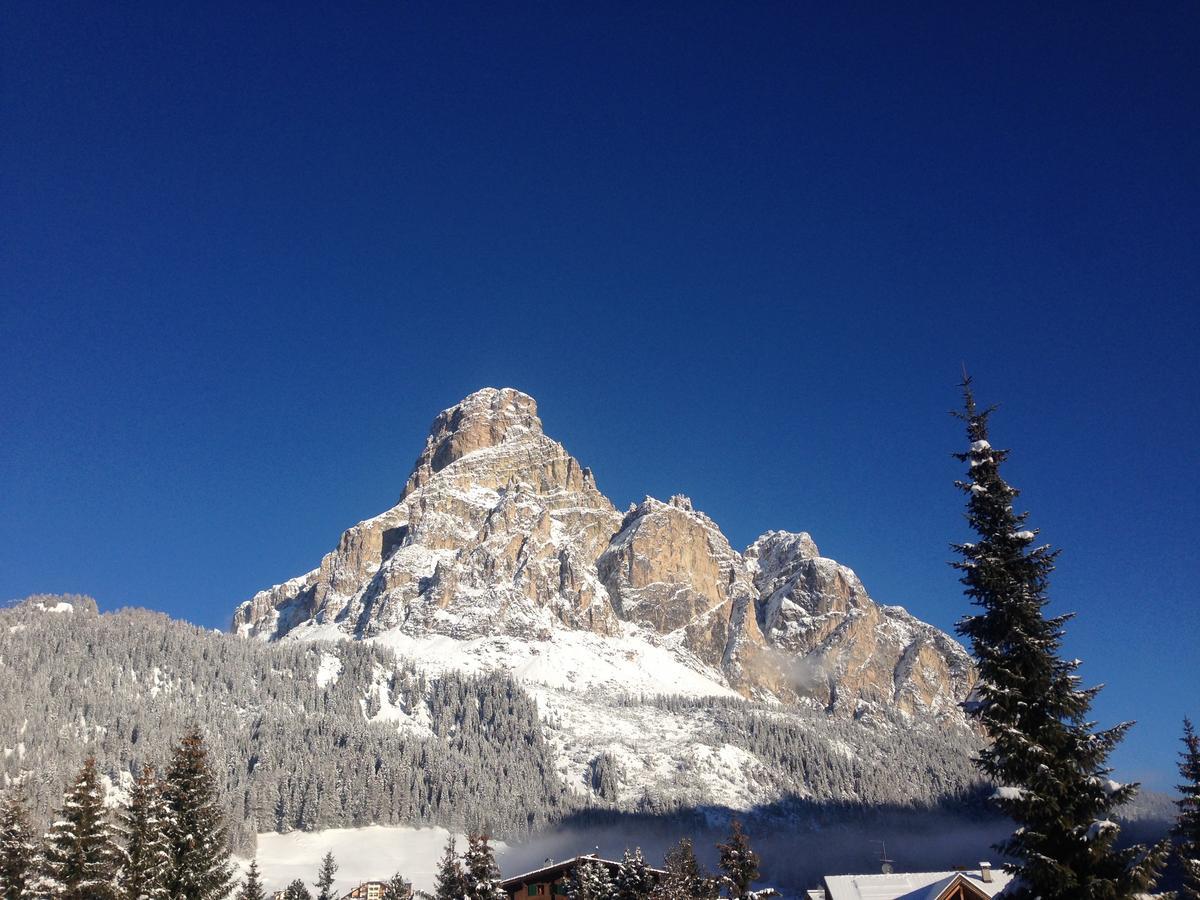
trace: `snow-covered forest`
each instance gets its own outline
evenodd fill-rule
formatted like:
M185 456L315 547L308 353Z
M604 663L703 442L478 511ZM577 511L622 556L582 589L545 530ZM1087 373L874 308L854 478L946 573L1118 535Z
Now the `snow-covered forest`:
M36 820L44 822L86 755L94 755L111 793L125 791L142 764L161 762L175 737L191 722L208 734L236 849L249 850L258 831L426 823L462 832L481 827L502 838L519 838L578 813L616 808L614 784L626 776L620 764L598 752L589 785L567 784L557 769L534 700L507 675L445 672L429 677L378 646L358 642L261 644L201 629L149 611L129 609L99 615L88 597L37 597L0 612L0 666L11 689L0 695L0 770L5 785L22 782ZM849 721L806 711L718 698L625 697L619 703L640 706L650 714L689 707L689 714L705 717L713 744L741 747L769 764L759 772L779 796L815 802L930 805L968 793L975 778L962 737L934 729ZM667 784L621 806L627 810L667 814L686 806L688 794Z

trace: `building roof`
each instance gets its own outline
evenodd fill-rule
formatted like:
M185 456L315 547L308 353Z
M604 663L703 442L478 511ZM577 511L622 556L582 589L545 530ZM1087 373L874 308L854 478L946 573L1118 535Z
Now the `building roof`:
M551 863L534 870L506 878L501 882L501 886L506 889L512 886L516 886L533 881L544 881L550 879L582 862L596 862L612 868L619 867L622 863L618 861L601 858L594 854L585 854L555 863ZM666 871L648 866L646 870L659 876L664 875Z
M1008 884L1012 877L1002 870L992 869L992 882L984 882L980 869L959 871L824 876L826 900L937 900L958 884L967 884L985 898L996 897Z

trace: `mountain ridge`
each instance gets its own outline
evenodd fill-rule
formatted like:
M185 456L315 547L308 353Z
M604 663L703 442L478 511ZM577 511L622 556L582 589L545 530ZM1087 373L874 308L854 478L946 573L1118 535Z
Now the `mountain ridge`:
M544 642L561 630L637 639L669 650L681 664L703 674L720 694L728 689L746 698L806 704L849 717L889 709L964 724L959 706L973 684L974 668L962 647L949 636L898 607L876 604L851 569L822 557L808 533L766 532L741 553L732 548L717 524L679 494L664 502L650 497L620 513L600 491L593 474L544 432L534 398L513 388L484 388L437 414L396 505L351 527L314 570L260 592L235 610L232 629L243 636L274 640L315 636L338 639L423 638L434 634L462 641L507 634Z

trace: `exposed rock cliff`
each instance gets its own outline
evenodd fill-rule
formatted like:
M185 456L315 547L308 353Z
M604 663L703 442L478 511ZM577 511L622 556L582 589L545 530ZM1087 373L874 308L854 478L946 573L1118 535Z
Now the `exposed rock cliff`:
M874 603L853 571L821 556L809 535L769 531L742 553L735 552L716 524L680 495L665 503L649 497L622 516L598 489L590 472L543 432L534 399L517 390L488 388L439 414L396 506L349 529L316 570L259 593L236 610L233 627L246 637L390 637L396 645L439 636L461 641L506 637L537 645L569 632L592 634L603 643L575 637L573 646L617 648L628 658L641 654L629 642L665 653L718 691L731 689L747 697L807 702L844 715L879 707L906 713L954 717L974 678L968 658L956 641L901 609ZM661 679L664 694L679 680Z

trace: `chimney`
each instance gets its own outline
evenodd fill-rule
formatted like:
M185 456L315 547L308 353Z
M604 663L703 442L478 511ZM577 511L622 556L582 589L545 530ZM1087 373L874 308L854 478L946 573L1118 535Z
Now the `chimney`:
M984 883L992 883L993 879L992 868L990 862L983 861L979 863L981 879Z

